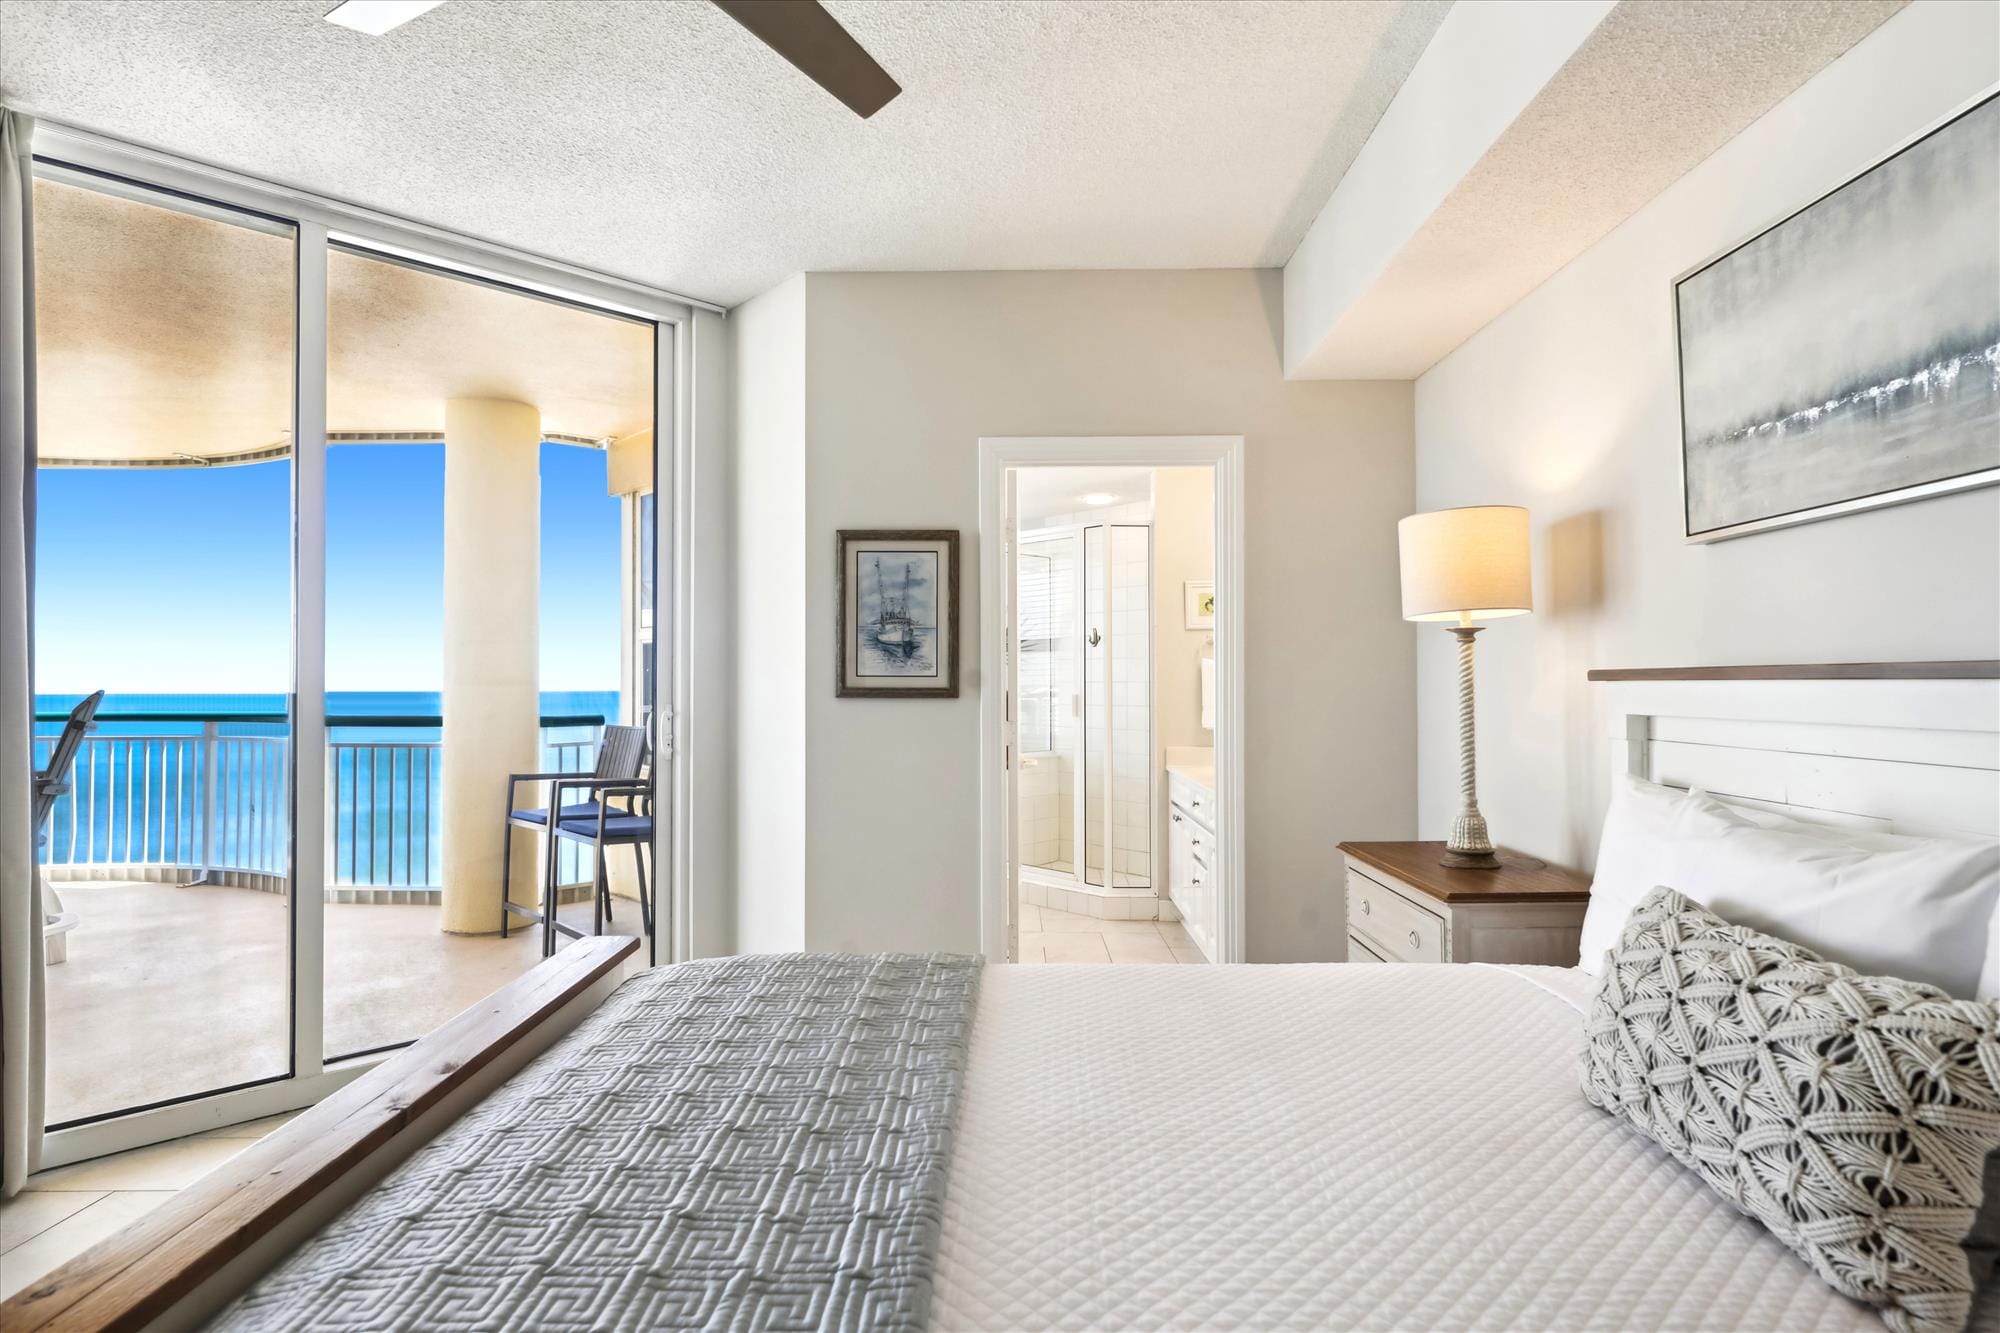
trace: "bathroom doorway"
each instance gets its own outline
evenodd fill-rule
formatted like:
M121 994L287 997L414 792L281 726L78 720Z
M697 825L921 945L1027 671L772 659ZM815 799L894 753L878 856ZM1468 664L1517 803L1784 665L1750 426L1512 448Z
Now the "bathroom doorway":
M1230 959L1240 917L1240 873L1231 876L1225 793L1241 767L1219 753L1229 747L1230 683L1225 643L1234 624L1217 595L1238 569L1217 538L1233 530L1222 514L1234 500L1222 458L1106 461L1090 454L1106 446L1187 445L1185 441L982 441L982 447L1072 445L1079 458L1004 467L991 479L1005 559L987 599L985 644L1000 647L998 666L983 678L1002 683L988 736L1000 767L999 782L982 783L988 863L981 880L991 957L1030 963L1200 963Z

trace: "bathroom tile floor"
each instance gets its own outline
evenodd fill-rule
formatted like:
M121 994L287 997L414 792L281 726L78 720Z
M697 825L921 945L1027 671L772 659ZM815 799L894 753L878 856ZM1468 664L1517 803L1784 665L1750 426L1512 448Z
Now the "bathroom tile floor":
M1021 906L1019 963L1117 964L1197 964L1209 962L1179 923L1147 920L1109 920L1026 904Z
M45 1171L29 1178L22 1192L0 1205L0 1300L8 1297L145 1214L297 1114L289 1112Z

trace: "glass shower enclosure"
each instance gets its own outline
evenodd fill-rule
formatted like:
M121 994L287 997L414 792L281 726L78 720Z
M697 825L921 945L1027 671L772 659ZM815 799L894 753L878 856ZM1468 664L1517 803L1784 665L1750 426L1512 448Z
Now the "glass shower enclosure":
M1152 533L1148 524L1104 524L1023 534L1018 549L1019 631L1020 857L1023 868L1102 891L1147 892L1152 888Z

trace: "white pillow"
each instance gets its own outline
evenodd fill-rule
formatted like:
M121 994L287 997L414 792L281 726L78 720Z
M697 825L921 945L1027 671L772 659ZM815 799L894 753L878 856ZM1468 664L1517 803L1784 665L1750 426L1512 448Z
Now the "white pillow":
M1982 1001L2000 1003L2000 901L1996 901L1994 913L1989 917L1985 957L1979 980L1976 998Z
M1960 998L2000 989L2000 959L1988 960L2000 895L2000 844L1985 839L1923 838L1810 825L1765 812L1749 815L1699 791L1685 793L1620 774L1614 789L1580 944L1579 968L1597 975L1632 909L1654 886L1665 885L1730 919L1794 942L1865 973L1929 982Z
M1688 793L1679 817L1674 887L1723 917L1797 943L1867 974L1928 982L1961 999L1979 996L2000 889L2000 843L1981 838L1921 837L1809 824L1764 811L1748 812L1697 791Z
M1601 975L1606 954L1616 947L1623 925L1640 900L1658 886L1679 887L1672 874L1676 838L1675 823L1688 794L1625 774L1614 777L1612 797L1603 828L1590 898L1581 928L1579 968L1592 975Z

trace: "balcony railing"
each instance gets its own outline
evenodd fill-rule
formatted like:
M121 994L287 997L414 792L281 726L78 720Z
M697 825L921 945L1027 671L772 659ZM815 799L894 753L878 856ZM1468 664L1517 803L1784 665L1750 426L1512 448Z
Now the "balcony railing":
M289 860L289 727L285 714L106 713L78 750L68 792L57 802L39 858L55 878L219 878L282 889ZM326 882L330 894L376 897L379 891L435 891L442 875L440 740L397 738L396 732L438 732L439 716L328 716ZM600 713L541 716L541 770L579 773L591 769L605 719ZM582 847L566 843L558 852L558 880L567 887L590 879ZM36 765L45 765L57 737L36 736ZM60 725L65 714L44 713L36 721ZM497 807L492 836L501 836Z

